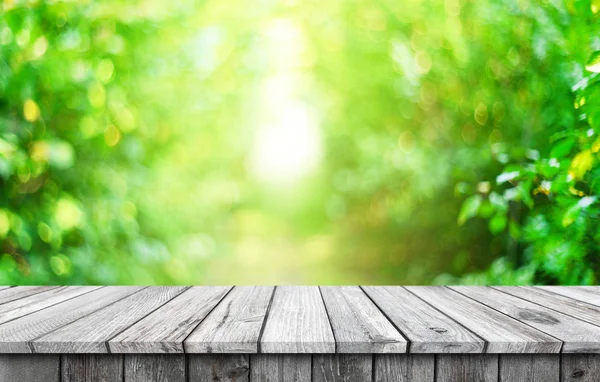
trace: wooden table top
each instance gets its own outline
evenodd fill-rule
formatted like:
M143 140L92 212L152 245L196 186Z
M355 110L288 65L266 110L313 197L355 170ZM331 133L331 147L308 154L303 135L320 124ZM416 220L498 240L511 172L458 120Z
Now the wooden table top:
M0 353L561 353L600 353L600 287L573 287L551 286L532 287L436 286L364 286L321 287L313 286L172 286L168 287L116 286L0 286Z

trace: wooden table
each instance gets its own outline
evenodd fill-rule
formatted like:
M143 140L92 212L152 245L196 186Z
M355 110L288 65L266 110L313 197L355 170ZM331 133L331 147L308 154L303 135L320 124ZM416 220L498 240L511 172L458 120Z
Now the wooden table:
M0 287L0 381L249 381L540 381L600 381L600 291L600 287L416 287L217 286L213 287L61 286L27 287Z

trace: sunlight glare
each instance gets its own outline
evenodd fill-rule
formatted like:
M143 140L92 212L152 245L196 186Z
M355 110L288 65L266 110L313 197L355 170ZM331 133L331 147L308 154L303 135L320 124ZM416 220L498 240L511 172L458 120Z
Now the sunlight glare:
M297 181L314 170L317 166L321 155L320 131L315 120L307 106L299 102L289 102L283 109L279 109L279 117L275 124L269 124L262 127L257 134L251 163L253 173L259 180L277 184L287 184Z
M255 137L250 159L250 169L255 178L269 184L287 185L300 180L317 168L321 157L321 135L317 111L299 96L306 79L305 69L295 63L302 61L305 44L302 28L298 23L288 19L277 19L267 26L265 33L268 42L267 51L270 63L270 74L262 84L262 95L259 108L259 124Z

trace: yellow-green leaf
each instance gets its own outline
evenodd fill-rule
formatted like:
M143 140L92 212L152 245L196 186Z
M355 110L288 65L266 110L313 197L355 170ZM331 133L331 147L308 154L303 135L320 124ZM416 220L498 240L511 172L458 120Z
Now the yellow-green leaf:
M592 167L593 163L593 156L591 150L584 150L576 155L573 160L569 170L569 174L575 179L579 179L583 177Z
M600 51L597 51L592 54L585 67L588 71L597 73L600 72Z

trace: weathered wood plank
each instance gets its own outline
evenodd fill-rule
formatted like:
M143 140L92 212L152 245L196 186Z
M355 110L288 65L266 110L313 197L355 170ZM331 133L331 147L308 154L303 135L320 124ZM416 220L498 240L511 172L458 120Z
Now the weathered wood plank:
M100 355L94 354L66 354L62 356L62 366L61 370L62 382L123 382L123 356L119 355L114 355L104 354ZM34 358L40 355L33 355Z
M543 306L574 317L581 320L586 321L600 327L600 307L544 290L533 287L494 287L494 288L517 297L536 303Z
M300 382L311 381L312 369L312 356L308 354L252 354L250 360L250 380L253 382Z
M483 352L485 344L483 340L422 300L402 287L362 287L369 296L410 342L409 353L479 353Z
M60 375L59 371L60 365L60 355L10 355L2 354L0 357L0 382L58 382Z
M59 303L100 288L99 286L75 286L73 287L61 287L48 290L0 305L0 324L4 323Z
M257 353L260 333L267 313L267 309L275 287L267 286L245 286L243 287L235 287L192 333L185 341L184 345L186 353Z
M435 372L435 356L432 354L379 354L374 356L375 382L434 382Z
M596 354L563 354L561 357L561 382L596 382L599 380L600 372L600 355Z
M494 382L498 381L498 355L490 354L482 354L478 355L472 354L441 354L436 356L436 382L471 382L475 381L482 382Z
M545 291L564 296L598 306L600 306L600 288L593 286L579 286L575 287L565 286L536 286L535 289L541 289Z
M143 290L95 312L32 341L31 343L35 352L42 353L108 353L108 341L122 331L141 319L184 291L187 287L148 287Z
M564 342L562 352L576 352L580 353L600 351L600 327L585 322L500 291L489 287L468 286L470 287L457 286L452 288L467 296L510 316L559 339Z
M480 303L442 286L434 286L432 287L405 287L411 292L415 294L439 310L475 333L487 342L486 352L491 353L560 353L562 342L542 332L522 323Z
M261 341L261 352L266 353L335 353L335 341L324 304L317 286L300 286L296 287L284 286L276 288L271 308L268 315Z
M534 355L526 354L506 354L500 356L499 360L500 382L560 382L560 355L556 354L538 354Z
M28 342L89 314L114 302L140 291L144 287L105 287L52 306L4 324L0 326L0 352L9 353L28 353L32 351Z
M184 353L183 341L221 300L231 287L218 286L216 287L193 287L185 291L168 302L109 341L108 345L112 353Z
M186 362L185 355L171 354L128 354L124 356L124 382L145 382L150 381L173 382L186 382Z
M346 382L363 381L372 381L372 374L373 359L371 354L313 354L312 371L312 382L335 382L342 381Z
M53 289L60 287L58 286L18 286L16 287L8 288L0 290L0 304L2 304L16 300L47 291Z
M405 353L407 349L407 342L358 286L345 286L343 287L321 287L321 291L333 330L338 353Z
M234 355L206 355L188 355L189 367L188 365L189 380L196 382L212 382L216 381L223 382L248 382L250 372L249 355L240 354Z

